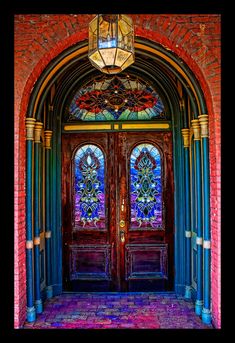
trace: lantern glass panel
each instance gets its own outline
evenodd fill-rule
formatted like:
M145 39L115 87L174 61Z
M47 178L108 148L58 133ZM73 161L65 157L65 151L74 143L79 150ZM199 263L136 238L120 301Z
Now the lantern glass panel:
M89 49L88 56L93 66L94 66L104 73L113 74L118 73L134 62L134 32L132 24L132 19L124 15L117 15L103 14L98 16L90 23L89 30Z

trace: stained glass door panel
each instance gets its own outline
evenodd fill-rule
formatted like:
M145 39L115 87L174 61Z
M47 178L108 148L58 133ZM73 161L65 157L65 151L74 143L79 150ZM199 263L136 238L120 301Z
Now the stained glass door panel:
M105 157L103 152L97 145L91 144L86 144L77 149L73 161L73 203L74 227L78 229L81 228L105 229Z
M132 151L130 159L130 189L131 221L130 228L137 229L145 228L152 229L162 229L162 184L161 161L161 156L159 151L156 146L148 143L143 143L136 146Z
M64 289L74 291L147 291L168 290L172 289L173 283L173 196L172 153L172 140L170 132L134 132L124 132L102 133L64 134L62 138L62 150L63 238Z
M173 187L172 148L172 136L171 132L143 132L140 133L134 132L131 133L127 132L119 133L119 171L120 196L119 201L120 211L119 217L121 226L125 221L125 226L118 230L125 233L120 235L121 240L120 249L121 282L122 288L128 291L164 291L173 289L173 210L174 206Z

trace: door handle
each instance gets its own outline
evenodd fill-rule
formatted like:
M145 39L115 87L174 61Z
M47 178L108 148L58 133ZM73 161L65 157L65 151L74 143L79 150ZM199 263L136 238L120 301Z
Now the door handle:
M120 230L120 239L123 244L125 241L125 231L124 230Z

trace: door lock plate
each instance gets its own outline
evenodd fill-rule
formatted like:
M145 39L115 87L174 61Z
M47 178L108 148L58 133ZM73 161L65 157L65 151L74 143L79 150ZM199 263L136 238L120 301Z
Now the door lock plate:
M123 244L125 241L125 231L124 230L120 230L120 239Z

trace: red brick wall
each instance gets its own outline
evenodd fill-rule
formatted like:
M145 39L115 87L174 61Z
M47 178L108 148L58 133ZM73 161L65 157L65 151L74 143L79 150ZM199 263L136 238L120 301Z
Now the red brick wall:
M14 191L14 239L14 243L15 247L14 252L15 285L15 295L14 318L15 327L19 327L25 319L26 309L26 274L25 263L26 265L25 256L25 242L26 238L25 231L25 128L23 120L19 121L19 117L15 116L15 141L14 148L15 146L14 177L15 182Z
M211 195L212 258L212 299L213 321L216 327L220 327L220 216L220 15L175 15L131 15L134 21L136 35L146 38L161 44L176 53L193 71L200 83L206 98L209 117L210 145ZM15 314L15 326L19 327L23 321L25 313L25 255L24 250L25 228L24 188L25 172L24 120L30 94L38 77L52 59L68 47L88 37L88 23L95 15L15 15L15 147L16 151L15 156L15 235L16 253L15 266L15 295L16 299ZM20 273L19 265L23 269Z

